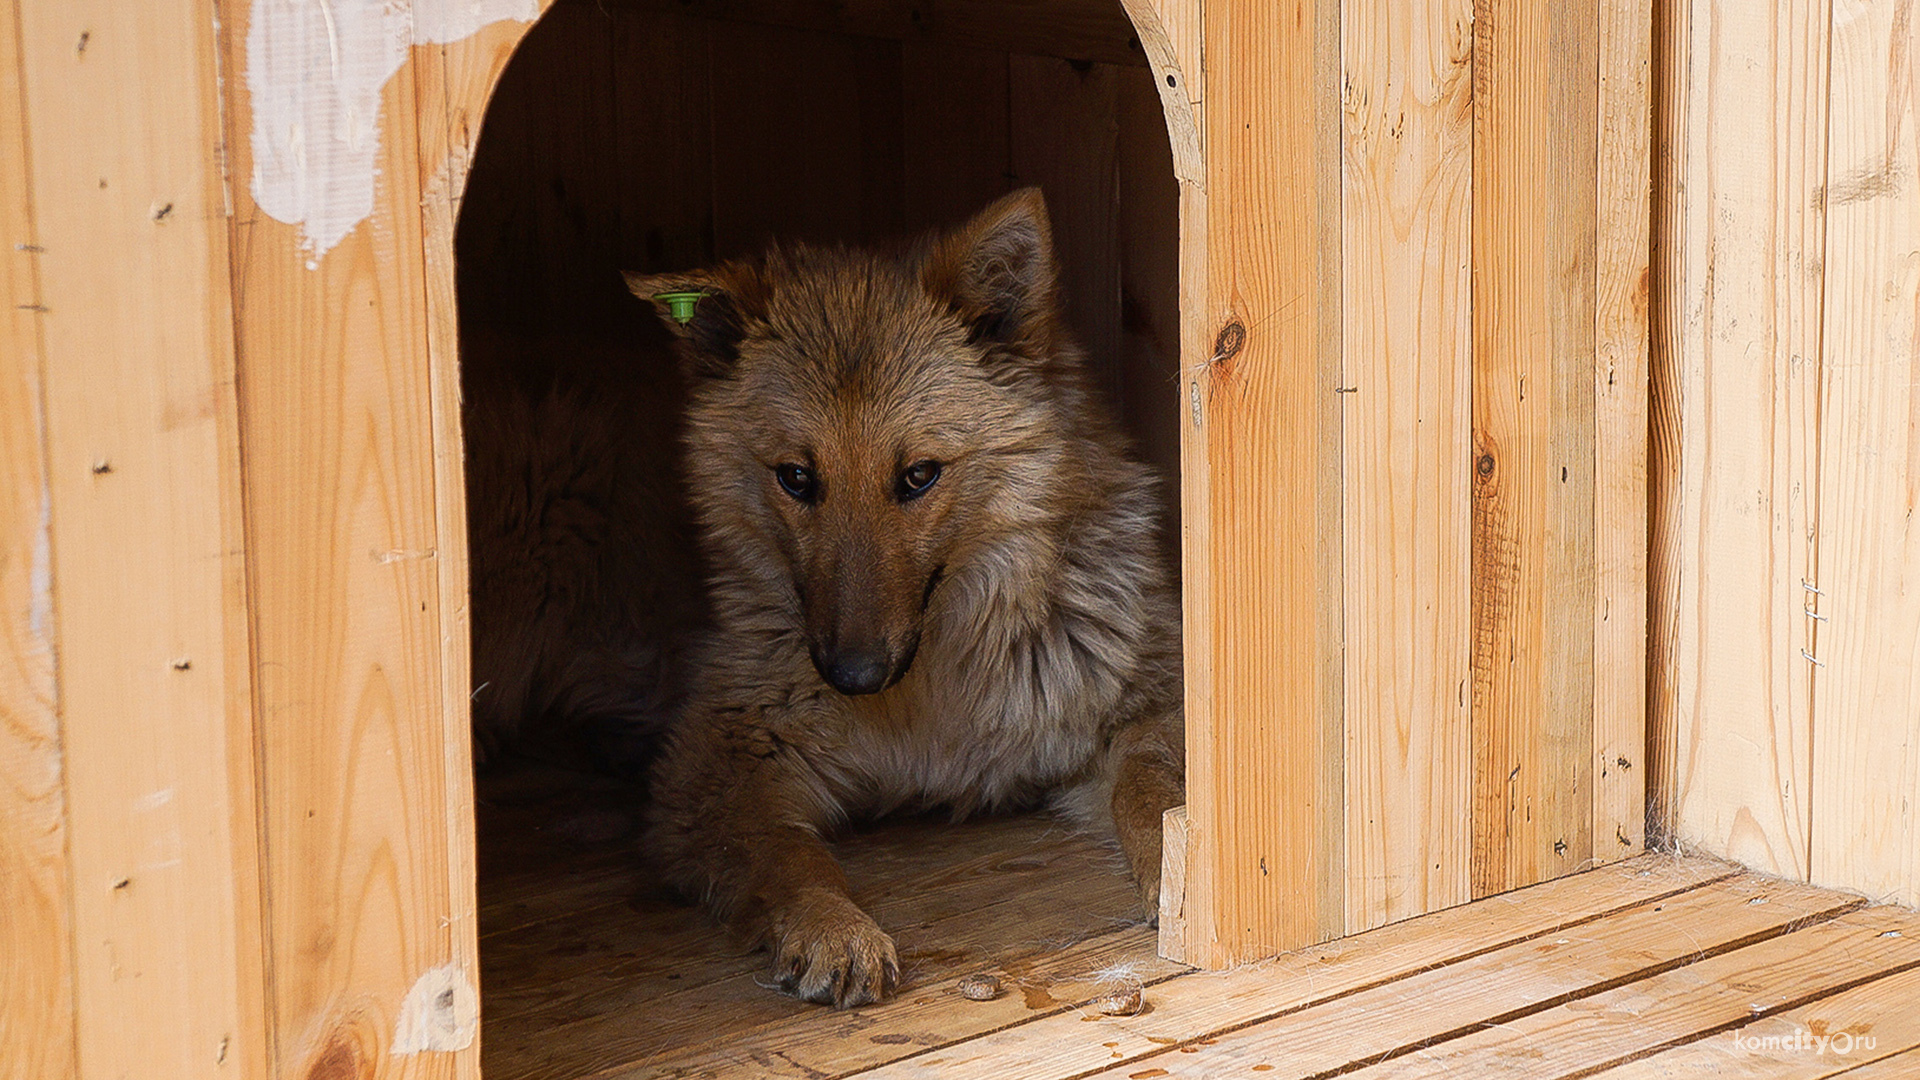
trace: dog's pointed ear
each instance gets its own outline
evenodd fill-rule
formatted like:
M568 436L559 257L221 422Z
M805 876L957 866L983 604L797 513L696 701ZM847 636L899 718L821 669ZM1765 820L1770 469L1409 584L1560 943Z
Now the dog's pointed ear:
M1058 315L1057 276L1048 215L1040 188L1028 187L1002 197L959 228L933 241L922 267L922 284L929 294L952 305L968 323L973 338L1010 343L1044 332Z
M677 336L677 349L688 372L696 377L727 378L739 358L739 347L753 322L764 317L766 305L764 278L756 265L728 262L714 268L654 275L627 272L622 275L633 294L651 305L667 327Z

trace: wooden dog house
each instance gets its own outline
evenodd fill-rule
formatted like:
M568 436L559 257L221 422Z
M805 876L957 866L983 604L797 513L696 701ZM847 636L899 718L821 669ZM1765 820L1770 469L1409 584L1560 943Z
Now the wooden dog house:
M1915 549L1917 210L1911 4L1791 5L1750 26L1689 0L1647 8L1614 0L1124 0L616 0L574 8L561 0L545 73L573 80L514 100L580 103L570 48L702 89L708 186L607 193L614 210L697 191L680 220L743 206L763 218L657 237L659 260L719 253L766 230L883 231L947 220L992 183L979 160L1046 182L1080 272L1070 292L1151 449L1180 464L1190 803L1172 818L1164 952L1215 969L1632 857L1655 837L1803 881L1920 903L1920 549ZM0 1077L478 1076L474 852L455 234L490 95L542 8L535 0L13 0L0 24L0 275L8 300L0 400L0 956ZM710 138L732 95L777 92L817 59L801 112L859 100L830 149L877 163L844 203L802 181L784 208L722 192L755 144ZM625 155L702 137L695 122L616 93L605 112L650 135L579 171L562 155L527 174L611 185ZM1001 96L955 105L905 76L962 72ZM579 112L509 120L591 157ZM909 148L906 116L955 133Z

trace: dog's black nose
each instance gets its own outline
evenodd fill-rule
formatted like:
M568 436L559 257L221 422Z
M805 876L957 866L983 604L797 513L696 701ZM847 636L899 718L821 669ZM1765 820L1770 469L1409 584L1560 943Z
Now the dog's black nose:
M878 692L888 685L891 665L884 653L850 650L825 657L816 654L814 658L816 667L827 683L843 694L860 695Z

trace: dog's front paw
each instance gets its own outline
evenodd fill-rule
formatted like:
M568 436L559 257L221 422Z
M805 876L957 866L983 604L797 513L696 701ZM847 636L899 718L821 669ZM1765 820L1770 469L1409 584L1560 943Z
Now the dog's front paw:
M845 896L821 888L804 891L774 925L772 973L780 988L805 1000L844 1009L886 1000L899 984L899 965L893 940L863 911Z

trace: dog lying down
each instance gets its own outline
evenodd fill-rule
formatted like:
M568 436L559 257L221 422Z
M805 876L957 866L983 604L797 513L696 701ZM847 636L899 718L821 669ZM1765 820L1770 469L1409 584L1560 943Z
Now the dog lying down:
M1003 197L962 227L895 254L796 246L694 272L628 279L669 325L690 384L684 441L687 485L710 569L711 631L692 656L686 703L653 770L649 852L732 928L772 951L772 977L800 998L844 1008L886 999L899 979L893 939L855 903L820 834L845 821L906 809L948 807L957 816L1052 801L1080 821L1117 836L1149 920L1157 917L1163 811L1182 801L1184 765L1178 598L1156 538L1160 494L1149 469L1131 459L1064 324L1046 209L1038 189ZM684 323L660 294L703 294Z
M802 999L848 1007L887 998L899 979L893 940L856 903L820 836L843 823L900 810L949 809L956 817L1051 802L1097 832L1117 835L1149 920L1157 913L1162 811L1183 800L1178 598L1156 537L1160 496L1150 470L1130 459L1063 324L1045 204L1036 189L1007 196L958 229L893 253L791 246L702 271L628 279L671 333L637 322L633 342L505 341L474 328L462 336L468 378L476 748L602 741L590 758L652 773L647 853L737 932L771 950L774 979ZM541 396L514 376L514 358L541 355L575 369ZM662 293L698 294L683 323ZM678 428L684 469L661 469ZM671 343L681 363L644 363Z

